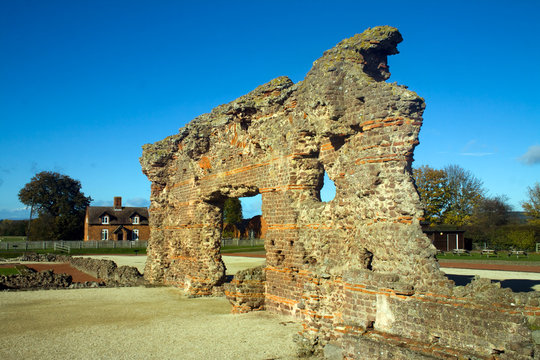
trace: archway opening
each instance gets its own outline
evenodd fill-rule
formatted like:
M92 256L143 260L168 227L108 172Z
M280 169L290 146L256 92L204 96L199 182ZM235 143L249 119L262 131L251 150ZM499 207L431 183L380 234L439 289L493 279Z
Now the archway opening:
M258 195L235 198L227 198L223 201L222 208L222 238L247 239L257 239L264 238L265 232L265 223L262 217L262 195Z
M267 227L266 223L262 217L262 196L258 194L254 196L235 198L228 198L223 201L222 214L222 226L221 247L220 251L226 267L226 275L227 281L231 281L233 277L238 271L259 266L265 261L265 252L264 241Z

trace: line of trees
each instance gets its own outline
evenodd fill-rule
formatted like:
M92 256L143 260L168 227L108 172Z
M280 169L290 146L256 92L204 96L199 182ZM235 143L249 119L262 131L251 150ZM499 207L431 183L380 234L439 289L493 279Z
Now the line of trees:
M0 236L26 236L28 225L28 220L14 220L4 219L0 221Z
M508 198L504 195L488 196L481 181L470 172L457 165L450 165L442 169L435 169L425 165L413 170L413 174L416 184L425 212L425 219L432 227L447 228L457 228L466 230L466 235L478 246L487 246L503 249L515 248L533 250L536 242L540 242L540 184L536 184L527 190L529 197L522 205L525 211L526 218L517 217L508 202Z

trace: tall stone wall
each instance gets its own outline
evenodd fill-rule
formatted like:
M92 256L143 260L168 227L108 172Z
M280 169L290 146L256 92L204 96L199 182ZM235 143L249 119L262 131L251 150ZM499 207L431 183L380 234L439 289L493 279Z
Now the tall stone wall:
M355 358L376 358L357 348L383 342L391 351L399 349L432 356L436 347L479 357L504 354L532 357L531 332L524 319L537 311L535 300L521 300L521 308L506 312L508 299L503 297L499 325L512 324L512 336L489 341L481 331L483 325L461 311L477 303L476 290L456 295L454 286L438 269L434 248L419 226L423 214L411 174L411 164L425 105L423 99L405 87L385 82L390 75L386 56L398 53L397 45L402 39L397 29L384 26L370 29L341 42L316 61L304 81L295 84L286 77L277 78L228 104L222 105L194 119L178 133L154 144L145 145L141 162L144 172L152 182L150 217L151 234L145 276L148 281L179 286L194 295L208 295L224 281L225 268L219 252L222 206L226 198L262 194L262 213L268 227L265 240L267 254L265 304L267 310L301 318L304 322L304 340L314 349L337 347L343 356ZM461 343L469 332L459 337L456 330L446 328L440 314L458 317L460 326L470 325L476 333L472 348ZM325 171L336 185L336 197L328 202L321 202L319 195ZM528 350L509 350L517 344L528 344ZM490 314L501 309L483 306Z

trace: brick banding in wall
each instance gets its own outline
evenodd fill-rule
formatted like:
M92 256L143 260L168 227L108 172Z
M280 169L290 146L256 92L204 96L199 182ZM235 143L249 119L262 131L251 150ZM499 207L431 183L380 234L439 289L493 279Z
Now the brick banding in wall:
M144 278L150 282L175 285L196 296L204 296L223 286L235 312L264 309L298 318L303 322L303 349L304 353L333 351L348 359L430 358L531 359L540 353L532 335L540 328L538 295L515 294L483 280L476 280L466 287L456 287L439 269L435 249L420 227L423 211L410 172L425 105L424 100L406 87L385 82L390 77L386 56L397 54L397 45L402 39L397 29L385 26L372 28L339 43L316 61L304 80L296 84L286 77L277 78L228 104L222 105L196 118L176 134L143 148L142 169L152 183L150 218L151 236ZM266 267L257 275L238 274L233 282L224 285L225 269L220 253L223 202L229 197L252 196L262 194L262 214L269 227L265 237ZM328 202L320 202L320 192L325 171L336 185L336 197Z

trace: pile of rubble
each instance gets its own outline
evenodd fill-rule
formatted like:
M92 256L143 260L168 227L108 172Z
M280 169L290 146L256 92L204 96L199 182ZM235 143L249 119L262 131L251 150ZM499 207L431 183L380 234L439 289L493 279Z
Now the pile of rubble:
M136 267L124 266L118 267L113 261L79 257L72 257L67 255L45 254L30 253L22 256L16 260L23 262L47 262L66 263L77 269L101 280L97 282L74 283L70 274L56 274L51 270L47 270L38 272L23 266L17 266L20 274L0 276L0 290L13 289L21 290L28 289L77 288L106 286L109 287L126 287L144 285L144 279Z

